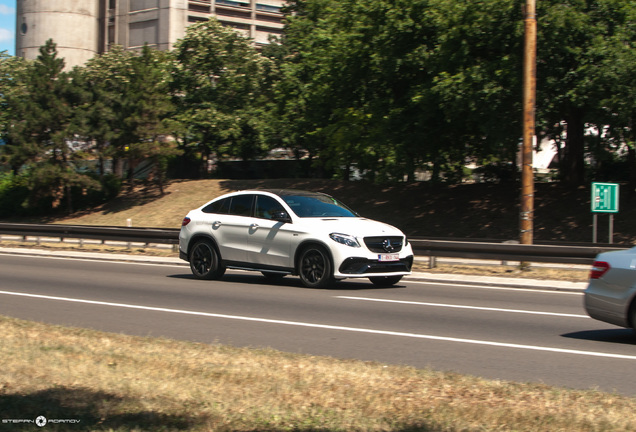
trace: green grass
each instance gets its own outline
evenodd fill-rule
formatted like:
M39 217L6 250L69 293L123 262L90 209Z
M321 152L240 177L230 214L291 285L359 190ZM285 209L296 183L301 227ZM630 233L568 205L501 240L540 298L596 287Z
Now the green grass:
M574 391L539 385L487 380L455 374L357 361L281 353L273 350L249 349L129 336L40 324L0 316L0 332L3 336L0 348L0 419L34 419L40 415L53 419L73 419L81 421L75 425L20 426L0 424L2 430L157 431L503 431L628 431L636 429L636 400L594 391Z

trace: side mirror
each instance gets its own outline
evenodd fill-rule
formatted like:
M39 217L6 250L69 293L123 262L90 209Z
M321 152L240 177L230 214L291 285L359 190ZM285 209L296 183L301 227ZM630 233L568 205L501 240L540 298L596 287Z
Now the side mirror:
M277 211L272 213L271 219L274 220L284 223L290 223L292 222L291 218L287 212L283 211Z

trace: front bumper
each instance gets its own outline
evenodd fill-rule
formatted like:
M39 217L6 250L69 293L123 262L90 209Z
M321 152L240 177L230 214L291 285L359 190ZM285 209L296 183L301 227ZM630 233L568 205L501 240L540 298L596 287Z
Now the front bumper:
M402 258L398 261L393 261L383 262L376 259L371 259L360 257L351 257L344 260L339 267L336 273L336 277L340 276L345 277L357 277L380 276L396 275L400 274L405 275L410 273L414 257L412 255Z

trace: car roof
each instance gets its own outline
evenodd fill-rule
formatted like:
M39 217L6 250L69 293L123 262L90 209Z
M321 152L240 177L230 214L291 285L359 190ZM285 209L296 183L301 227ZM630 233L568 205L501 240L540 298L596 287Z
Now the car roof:
M294 189L261 189L259 190L254 190L254 192L266 192L274 194L282 197L285 196L327 196L323 193Z

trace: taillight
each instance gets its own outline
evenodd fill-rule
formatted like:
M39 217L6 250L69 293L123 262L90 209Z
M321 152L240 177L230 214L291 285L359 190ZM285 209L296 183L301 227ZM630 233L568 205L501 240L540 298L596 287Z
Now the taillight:
M189 224L191 220L189 217L185 217L182 222L182 226L185 226Z
M602 261L595 261L591 269L590 274L590 279L598 279L602 277L606 272L610 270L611 267L609 263Z

